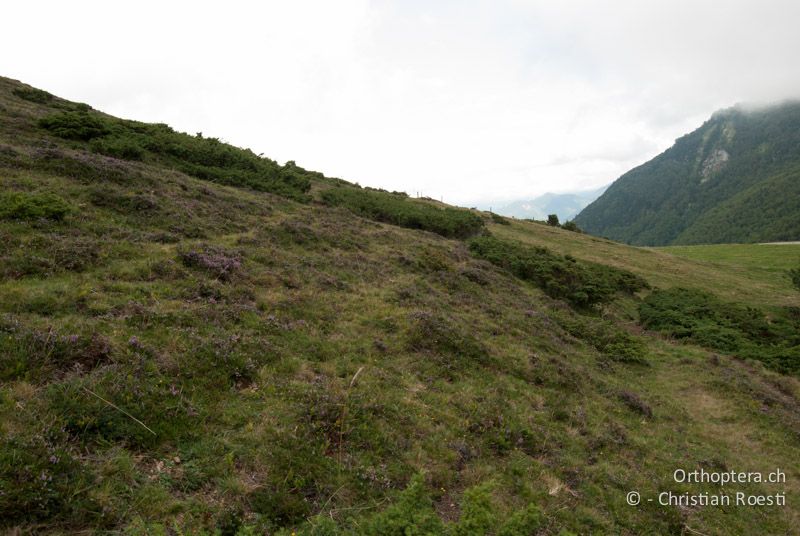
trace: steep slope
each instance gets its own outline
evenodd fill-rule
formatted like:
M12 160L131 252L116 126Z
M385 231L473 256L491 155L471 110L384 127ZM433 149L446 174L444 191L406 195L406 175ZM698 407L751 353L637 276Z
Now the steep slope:
M732 108L718 112L697 130L677 140L675 144L661 155L621 176L605 193L576 217L575 222L587 232L636 245L654 245L795 240L800 238L800 146L800 102L788 102L783 104L759 109Z
M776 314L798 301L780 283L529 222L498 222L486 215L366 189L297 168L258 161L247 151L157 127L118 120L0 78L0 343L0 528L13 533L240 534L570 534L790 533L800 520L796 503L780 508L689 509L649 503L632 508L624 500L630 490L654 499L660 491L690 491L671 479L675 468L787 469L786 485L748 484L733 491L798 494L800 388L796 379L717 351L651 336L635 324L646 278L653 287L673 287L688 282L731 299L719 290L734 285L747 303ZM103 135L73 137L76 125Z

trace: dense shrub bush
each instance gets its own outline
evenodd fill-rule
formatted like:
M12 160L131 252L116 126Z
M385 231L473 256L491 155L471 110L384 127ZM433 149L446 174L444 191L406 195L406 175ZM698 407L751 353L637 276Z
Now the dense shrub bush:
M792 282L792 283L796 289L800 290L800 267L796 268L788 271L788 275Z
M11 91L14 95L22 99L39 104L49 104L53 99L53 95L43 90L34 88L18 88Z
M86 141L109 134L110 129L107 121L99 117L85 112L68 111L46 117L39 120L39 126L50 131L55 135L62 138L75 140Z
M465 238L475 235L483 228L483 221L479 216L467 210L451 208L440 208L430 204L406 198L407 196L386 192L348 187L337 187L322 192L322 201L333 206L343 206L357 214L367 218L404 227L430 231L449 238Z
M541 247L529 247L513 241L502 240L489 235L484 235L471 240L469 244L470 251L476 256L508 270L516 276L535 284L551 297L565 300L578 307L586 307L610 301L618 291L631 294L648 286L646 281L633 273L610 266L576 260L568 256L561 256Z
M46 219L60 221L73 210L62 198L52 194L43 194L16 192L0 194L0 219L8 219L31 220Z
M133 140L121 137L114 137L108 138L104 137L91 140L90 146L95 152L109 156L129 160L142 160L145 154L145 150Z
M503 225L510 225L510 224L509 220L499 215L492 212L490 212L490 216L492 220L492 222L497 223Z
M559 318L559 323L568 333L592 346L606 358L616 362L646 364L647 347L640 338L634 336L625 331L612 322L604 319L588 317L581 315Z
M640 322L645 328L655 330L677 338L686 339L700 345L744 358L757 359L782 372L800 373L800 317L791 309L782 310L770 320L762 310L723 301L709 293L692 289L675 288L652 292L639 306Z
M39 126L64 139L90 142L90 148L95 152L120 159L133 160L154 160L173 167L180 171L198 178L238 187L245 187L273 193L301 201L307 201L312 177L323 177L318 173L310 172L292 163L282 166L247 149L236 148L215 138L205 138L200 134L193 136L177 132L165 124L149 124L103 117L84 110L63 112L45 117L39 121Z

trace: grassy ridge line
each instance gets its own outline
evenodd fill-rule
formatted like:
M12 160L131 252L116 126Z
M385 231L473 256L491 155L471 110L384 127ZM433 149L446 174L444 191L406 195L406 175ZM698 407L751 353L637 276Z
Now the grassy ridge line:
M320 195L323 202L332 206L343 206L361 216L374 220L412 229L426 230L445 237L463 239L477 234L484 226L483 218L471 211L447 206L441 207L434 204L410 198L404 193L359 188L348 186L340 186L321 191Z

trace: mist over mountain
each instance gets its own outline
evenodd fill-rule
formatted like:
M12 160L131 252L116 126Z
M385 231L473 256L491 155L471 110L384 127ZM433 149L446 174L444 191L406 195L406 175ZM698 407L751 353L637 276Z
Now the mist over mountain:
M556 214L562 222L570 220L585 207L600 196L609 186L605 185L598 189L559 193L553 193L549 192L528 200L520 200L509 203L495 210L500 215L525 219L545 220L549 214Z
M718 111L698 129L678 139L670 149L646 163L624 174L574 219L586 232L637 245L652 245L783 241L800 240L800 101L788 101L770 106L738 106Z

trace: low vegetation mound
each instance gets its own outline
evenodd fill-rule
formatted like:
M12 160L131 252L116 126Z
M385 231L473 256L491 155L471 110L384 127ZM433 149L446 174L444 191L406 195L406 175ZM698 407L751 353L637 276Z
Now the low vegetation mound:
M0 219L32 220L45 219L59 221L64 219L72 210L69 204L59 197L52 194L42 194L18 192L0 194Z
M165 124L150 124L107 117L85 110L72 110L49 115L39 120L38 125L63 139L86 142L94 152L121 159L148 161L165 164L194 177L233 186L245 187L260 191L270 192L297 200L305 201L311 184L310 178L321 174L309 172L291 162L282 166L247 149L238 148L222 142L216 138L206 138L200 133L193 136L175 131Z
M800 309L787 307L769 319L762 310L720 300L712 294L698 290L682 288L675 288L667 290L658 290L650 294L639 306L640 322L645 328L658 331L680 339L687 339L697 344L743 358L759 360L772 368L785 373L800 373Z
M484 235L471 240L469 244L470 251L476 256L508 270L517 277L535 284L551 297L565 300L577 307L589 307L593 305L610 301L619 292L632 294L649 286L644 279L628 271L605 265L577 260L570 256L558 255L543 247L528 247L516 242L500 239L490 235Z
M361 216L378 221L413 229L426 230L450 238L467 238L476 234L483 228L483 220L477 215L467 210L451 208L440 208L430 204L410 199L405 194L349 187L337 187L322 192L322 198L325 203L332 206L342 206Z

